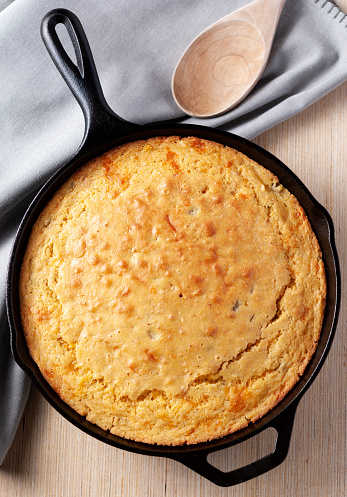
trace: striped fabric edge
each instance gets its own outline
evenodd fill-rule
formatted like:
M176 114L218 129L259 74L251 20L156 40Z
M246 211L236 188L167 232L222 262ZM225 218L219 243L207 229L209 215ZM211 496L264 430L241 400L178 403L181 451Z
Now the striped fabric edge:
M332 17L336 22L341 24L345 28L347 28L347 14L342 11L334 1L330 0L313 0L315 4L319 6L324 10L327 15L332 16Z

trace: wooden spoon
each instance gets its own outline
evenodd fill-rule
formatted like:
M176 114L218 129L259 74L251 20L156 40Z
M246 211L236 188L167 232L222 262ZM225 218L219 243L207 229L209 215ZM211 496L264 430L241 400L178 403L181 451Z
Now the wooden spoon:
M259 79L266 65L281 12L286 0L254 0L253 2L223 18L209 27L198 36L187 49L178 63L172 79L172 91L175 101L183 111L189 115L197 117L210 117L222 114L240 103L253 88Z

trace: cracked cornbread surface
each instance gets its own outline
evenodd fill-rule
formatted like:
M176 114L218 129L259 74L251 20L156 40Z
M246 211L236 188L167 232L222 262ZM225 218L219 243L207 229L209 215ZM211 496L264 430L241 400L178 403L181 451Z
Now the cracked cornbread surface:
M192 137L160 137L123 145L86 164L65 183L46 206L33 228L23 261L20 279L21 316L28 347L43 375L65 402L90 421L119 436L153 444L174 445L207 441L239 430L268 412L288 393L302 374L316 347L323 319L326 289L324 268L318 243L305 214L295 197L284 188L273 174L239 152L216 143Z

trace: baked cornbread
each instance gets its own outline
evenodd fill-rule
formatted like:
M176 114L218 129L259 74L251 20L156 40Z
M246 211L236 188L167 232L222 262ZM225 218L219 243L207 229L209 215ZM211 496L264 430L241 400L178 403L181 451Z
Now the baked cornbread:
M122 437L152 444L172 445L191 444L218 438L247 426L272 409L295 385L315 350L320 334L325 305L326 283L320 248L305 213L294 196L281 185L273 174L241 153L217 143L190 137L159 137L123 145L86 164L63 185L44 209L33 228L23 261L20 278L21 317L29 350L45 378L67 404L91 422Z

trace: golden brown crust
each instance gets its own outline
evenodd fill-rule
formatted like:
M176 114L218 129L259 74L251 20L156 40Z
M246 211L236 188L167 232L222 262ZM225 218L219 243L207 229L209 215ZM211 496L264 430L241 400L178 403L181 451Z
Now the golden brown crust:
M29 350L44 376L65 402L90 421L115 434L142 442L175 445L200 442L223 436L246 426L273 408L291 389L302 374L316 347L323 319L326 288L324 268L318 243L303 209L272 173L235 150L198 138L162 137L123 145L88 163L73 175L51 200L34 226L23 262L20 281L21 315Z

